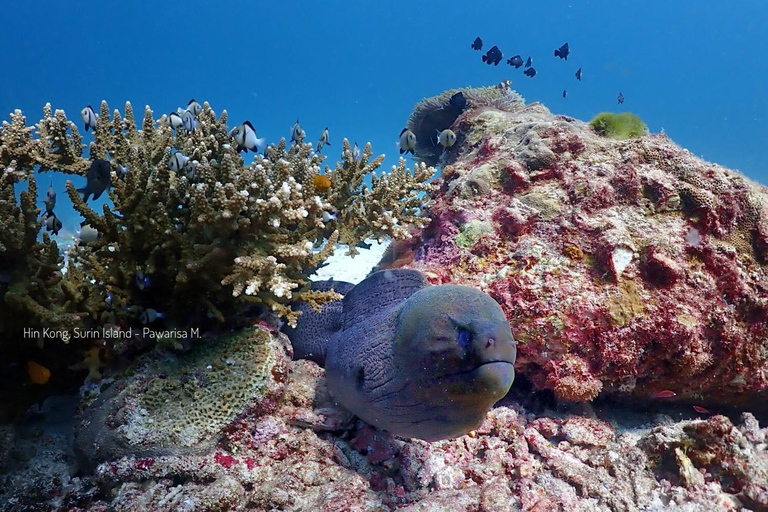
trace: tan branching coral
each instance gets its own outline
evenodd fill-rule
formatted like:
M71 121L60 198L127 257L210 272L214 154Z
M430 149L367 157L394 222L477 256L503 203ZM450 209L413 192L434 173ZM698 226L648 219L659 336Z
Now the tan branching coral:
M109 160L111 168L110 204L97 213L86 203L70 181L66 191L74 207L99 234L97 239L72 249L68 271L61 287L69 301L69 309L96 324L121 322L136 323L143 311L160 312L168 324L179 326L200 325L214 318L219 321L236 320L254 304L263 304L293 324L297 316L286 304L301 298L317 305L339 297L335 294L306 291L307 277L332 253L336 242L350 245L352 255L366 238L408 237L407 224L422 226L429 220L419 215L420 195L433 189L427 181L435 171L421 164L411 174L402 160L389 174L374 175L384 157L373 159L369 144L357 159L345 139L341 161L333 168L320 169L325 157L314 152L310 144L286 145L284 139L246 166L228 130L226 110L218 118L206 102L193 132L171 127L167 115L156 121L150 108L146 106L139 130L131 103L126 103L124 115L102 103L89 151L90 158ZM4 173L17 179L36 167L86 176L92 162L82 156L83 141L75 125L60 110L53 113L47 105L35 139L18 111L2 133ZM31 210L20 214L29 229L26 238L33 241L39 230L31 180ZM12 186L3 192L10 202L13 198ZM181 163L181 168L169 166L172 157ZM18 227L3 233L20 233Z
M25 118L18 109L11 116L11 123L4 122L0 130L0 300L0 346L5 348L21 339L20 334L25 327L36 331L44 327L52 329L72 327L81 319L71 308L71 300L62 284L61 265L63 261L56 243L44 233L41 242L37 238L42 224L38 219L41 210L37 207L37 184L32 170L38 165L43 169L49 168L59 162L74 158L74 146L61 147L61 127L67 125L59 111L54 119L48 104L45 109L46 120L59 119L52 122L42 122L38 127L38 138L33 137L34 127L27 127ZM14 185L27 181L27 190L20 193L20 199L17 204ZM29 335L30 340L37 339Z

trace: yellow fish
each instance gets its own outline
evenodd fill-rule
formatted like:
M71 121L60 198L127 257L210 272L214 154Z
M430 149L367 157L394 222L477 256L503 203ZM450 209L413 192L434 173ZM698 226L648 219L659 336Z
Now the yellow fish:
M33 361L27 361L27 371L29 376L31 380L34 384L45 384L49 381L51 374L49 369Z
M326 175L322 174L317 174L313 179L313 184L316 190L322 192L327 191L331 186L331 181Z

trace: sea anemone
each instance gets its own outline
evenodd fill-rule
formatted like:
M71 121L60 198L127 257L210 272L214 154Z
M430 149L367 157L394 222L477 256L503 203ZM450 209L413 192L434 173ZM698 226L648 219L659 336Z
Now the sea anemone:
M414 151L415 159L432 166L437 165L439 159L443 152L443 147L438 143L437 134L452 126L461 113L468 108L476 108L485 106L509 112L513 112L523 107L525 102L521 95L510 89L500 89L496 87L486 87L474 88L469 87L458 89L450 89L436 96L425 98L416 104L407 124L407 128L411 130L416 137L416 145Z

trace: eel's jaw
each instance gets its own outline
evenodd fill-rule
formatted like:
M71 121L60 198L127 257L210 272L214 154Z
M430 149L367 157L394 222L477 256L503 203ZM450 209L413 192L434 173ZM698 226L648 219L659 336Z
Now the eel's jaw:
M486 392L496 398L492 402L494 403L504 397L508 392L514 380L515 374L514 365L507 361L491 361L482 364L473 371L475 378L477 384L486 388Z

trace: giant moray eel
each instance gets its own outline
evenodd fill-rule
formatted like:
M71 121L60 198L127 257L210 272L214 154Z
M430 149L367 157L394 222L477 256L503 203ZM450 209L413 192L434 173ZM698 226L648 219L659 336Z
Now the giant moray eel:
M507 393L513 381L516 344L502 309L490 296L474 288L456 285L430 285L423 274L415 270L392 269L376 272L357 285L331 281L312 284L313 288L336 291L345 295L341 303L328 304L318 313L304 304L297 305L303 313L294 329L287 328L286 332L294 347L294 357L312 359L325 367L329 390L336 400L366 422L397 435L433 441L460 436L479 426L490 408Z

